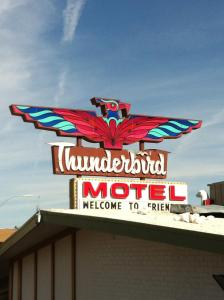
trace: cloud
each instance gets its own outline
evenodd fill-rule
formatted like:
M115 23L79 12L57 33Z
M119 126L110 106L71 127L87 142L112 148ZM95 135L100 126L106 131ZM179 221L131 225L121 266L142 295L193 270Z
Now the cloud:
M0 86L2 93L3 91L7 91L10 89L16 89L22 87L25 82L30 79L31 74L29 68L29 60L22 57L18 55L14 54L10 55L9 53L7 54L3 54L3 55L6 60L5 60L1 62L0 79Z
M224 123L224 109L223 109L219 111L214 114L210 117L209 121L205 122L204 127L207 127L220 124L223 123Z
M86 1L84 0L67 0L67 5L63 13L64 19L63 41L65 42L69 42L73 40L74 38L75 33L81 14Z
M199 129L186 136L176 148L175 151L176 154L187 153L192 147L193 145L200 153L204 148L205 150L207 145L209 140L210 150L213 146L214 149L218 147L216 146L220 146L224 147L224 141L222 131L222 129L220 125L224 123L224 109L220 109L222 110L217 110L212 114L208 114L205 119L206 121L202 123L202 127Z
M30 0L14 0L10 1L0 0L0 37L1 41L0 48L0 54L1 58L0 65L0 112L1 128L0 132L1 142L0 153L1 171L5 173L0 185L1 187L0 199L4 199L13 194L22 194L17 190L21 184L19 180L24 181L24 194L28 189L32 190L34 182L33 178L35 170L36 164L39 163L39 169L43 170L46 164L50 166L50 154L49 146L44 144L38 143L38 134L34 132L33 125L23 123L21 119L12 117L10 114L8 106L13 103L44 105L46 101L52 102L55 92L55 82L57 82L57 75L58 69L55 60L59 50L52 44L46 36L56 23L60 24L60 19L54 6L51 1L47 0L32 1ZM7 220L8 216L2 212L0 216L2 219ZM62 88L60 85L60 94ZM47 133L45 138L48 139ZM28 177L25 173L29 173Z
M22 5L26 4L29 1L25 0L1 0L0 5L0 14L15 8Z
M170 178L172 181L172 178L183 178L186 180L194 180L198 178L213 177L218 177L216 178L223 176L224 168L222 164L220 164L220 162L215 160L211 158L206 159L206 157L202 157L204 158L200 161L197 159L182 157L182 161L180 158L175 157L175 163L173 160L172 175ZM194 168L191 166L194 165Z
M59 75L58 82L57 91L54 97L54 104L55 106L59 106L59 104L61 100L62 97L64 96L65 88L67 73L66 69L65 71L64 69Z

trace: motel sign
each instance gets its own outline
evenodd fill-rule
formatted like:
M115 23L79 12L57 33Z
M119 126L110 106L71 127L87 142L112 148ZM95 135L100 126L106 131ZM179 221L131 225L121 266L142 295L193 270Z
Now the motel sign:
M81 209L101 209L124 210L134 210L142 208L165 211L170 209L170 203L187 204L187 184L178 182L164 182L167 176L168 168L168 151L156 149L145 149L145 143L159 143L166 139L176 139L201 127L202 121L198 120L167 117L150 116L130 114L131 104L119 100L95 97L90 100L95 107L100 108L101 116L92 110L69 109L49 107L40 107L14 104L10 106L11 114L22 117L25 122L33 123L36 129L53 131L59 136L76 138L76 143L59 142L51 143L53 172L57 175L71 175L76 177L70 181L70 208ZM123 149L123 145L129 145L139 143L139 151L135 152ZM82 143L83 139L91 143L99 143L99 148L83 147ZM82 176L89 176L87 179Z

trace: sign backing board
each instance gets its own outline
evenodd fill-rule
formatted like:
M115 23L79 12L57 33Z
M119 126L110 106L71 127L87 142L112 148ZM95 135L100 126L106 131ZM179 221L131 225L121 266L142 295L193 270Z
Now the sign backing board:
M75 147L68 143L64 143L51 143L52 149L53 173L59 175L73 175L96 176L100 176L140 178L165 179L167 175L167 168L168 152L163 150L147 149L149 150L140 151L136 153L126 150L111 150L82 147Z
M124 211L148 210L157 211L170 211L170 204L187 204L188 200L187 189L187 184L180 182L172 182L144 180L144 181L137 180L115 179L103 179L81 178L76 178L71 181L70 186L70 193L71 199L70 207L78 209L89 209L94 210L98 209L106 211L110 210L115 211L123 210Z

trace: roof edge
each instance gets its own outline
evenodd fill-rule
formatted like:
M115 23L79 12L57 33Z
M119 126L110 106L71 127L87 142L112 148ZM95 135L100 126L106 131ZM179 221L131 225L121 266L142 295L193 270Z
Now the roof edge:
M156 242L164 243L180 247L184 247L194 249L210 252L224 254L224 237L220 235L183 229L143 223L135 222L127 220L87 215L71 214L59 212L54 212L45 210L41 210L33 215L18 231L2 244L0 251L0 258L12 247L18 243L23 239L33 230L41 224L60 225L71 228L100 231L123 236L127 236L133 238L148 240Z
M4 242L3 242L1 247L0 248L0 257L11 247L16 244L16 243L22 239L30 232L36 227L37 227L40 222L39 221L39 216L41 213L42 212L37 212L27 221L11 236Z
M93 216L87 216L47 211L42 211L42 216L44 220L44 223L62 225L79 229L94 230L98 230L102 232L108 232L114 234L120 235L157 242L169 244L180 247L185 247L205 251L224 254L224 237L216 234L194 231L151 224L140 223L121 219L116 219Z

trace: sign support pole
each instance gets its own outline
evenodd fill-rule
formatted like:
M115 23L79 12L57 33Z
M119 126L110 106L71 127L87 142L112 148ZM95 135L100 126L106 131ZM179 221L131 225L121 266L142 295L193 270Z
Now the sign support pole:
M145 142L141 141L139 143L139 150L143 152L144 150L144 143ZM144 180L144 178L140 178L140 180Z
M75 178L73 178L69 180L69 209L74 209L76 208L75 197L76 199L76 194L75 183L76 185L75 180Z
M76 146L78 147L82 147L82 138L81 137L77 137L76 142Z
M140 141L139 144L139 149L140 151L144 151L144 142Z
M75 202L76 193L76 189L74 188L75 186L75 179L73 178L74 179L70 179L69 184L69 208L71 209L75 209L77 206ZM77 137L76 142L76 146L78 147L82 147L82 139L81 137ZM83 176L81 175L76 175L77 178L81 178Z
M78 147L82 147L82 138L81 137L77 137L76 142L76 146ZM81 175L77 175L77 178L83 177Z

